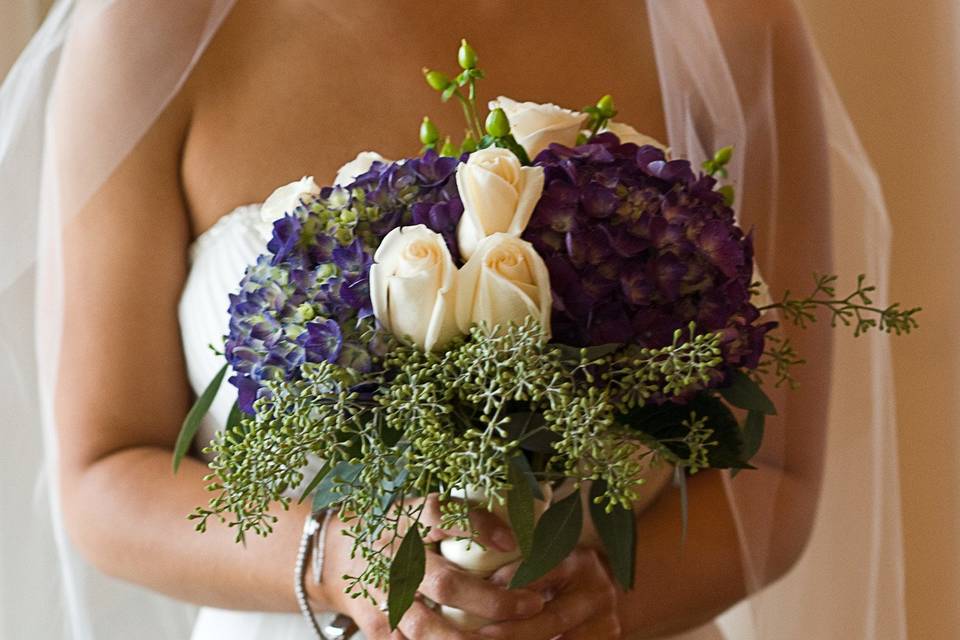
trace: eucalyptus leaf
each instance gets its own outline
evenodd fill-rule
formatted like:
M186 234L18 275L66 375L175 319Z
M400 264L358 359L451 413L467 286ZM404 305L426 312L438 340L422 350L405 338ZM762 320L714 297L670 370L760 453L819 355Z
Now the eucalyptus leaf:
M396 475L391 478L387 477L382 481L380 489L381 492L380 501L378 505L379 512L375 514L377 518L385 516L394 502L397 494L397 490L402 487L410 472L405 468L401 468ZM392 467L396 470L395 463Z
M511 465L515 465L524 472L524 477L530 486L531 491L534 497L539 500L545 500L545 497L526 456L521 453L515 456L511 460Z
M226 426L226 430L231 430L237 426L239 426L243 417L243 413L237 402L234 402L228 415Z
M546 422L542 414L538 412L517 412L509 415L510 421L507 425L508 434L510 439L519 440L524 450L551 454L555 453L552 444L560 439L560 435L550 430L545 428Z
M331 466L328 462L323 465L304 490L297 504L302 504L307 498L312 493L331 470Z
M535 528L532 551L530 557L523 560L510 583L511 589L525 586L547 574L572 552L579 540L582 528L583 521L580 491L575 491L568 497L554 504L543 514Z
M733 468L731 472L731 477L735 477L738 472L743 468L755 468L746 463L758 452L763 440L765 428L765 415L758 411L749 411L744 421L742 433L742 448L741 455L744 462L743 467L737 468Z
M632 589L634 584L635 552L636 537L634 512L617 505L609 513L603 504L597 504L596 499L602 497L606 492L606 483L601 480L595 480L591 488L589 505L591 518L603 543L607 558L615 578L626 591Z
M735 468L742 465L742 429L728 405L708 392L701 392L684 405L669 403L663 405L642 407L618 416L618 420L628 428L643 432L648 437L661 442L663 447L681 459L686 459L690 453L689 448L682 440L689 430L682 425L694 414L699 418L707 418L707 426L713 431L711 439L714 443L706 450L710 468Z
M758 384L747 375L737 370L731 376L731 383L726 387L717 390L729 404L742 409L760 412L766 415L776 415L776 407Z
M530 557L533 541L535 523L534 504L534 498L527 472L517 460L522 458L525 464L526 458L521 454L511 459L509 467L509 480L512 487L507 495L507 507L510 523L522 554L525 559Z
M403 616L412 604L425 572L425 550L423 541L420 535L418 526L414 525L409 529L392 560L389 573L388 616L391 630L395 630Z
M344 496L334 490L339 484L350 484L354 482L362 469L361 465L354 464L347 462L339 462L323 478L315 490L313 502L313 508L315 512L328 508L340 500Z
M194 404L188 413L183 423L174 448L173 465L174 474L178 471L180 464L187 453L204 417L207 413L221 385L229 364L224 364Z

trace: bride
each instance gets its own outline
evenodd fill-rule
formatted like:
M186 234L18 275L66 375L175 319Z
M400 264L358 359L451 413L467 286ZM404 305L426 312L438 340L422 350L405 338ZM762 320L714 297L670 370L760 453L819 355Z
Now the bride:
M448 45L465 35L483 53L489 94L577 107L613 93L624 119L694 160L727 143L738 147L733 173L742 225L757 236L758 262L774 292L809 288L809 273L830 266L844 274L863 269L884 278L882 203L858 144L818 64L797 10L789 0L689 0L442 3L208 0L185 3L60 1L40 36L64 46L59 60L33 46L33 57L57 69L49 104L41 183L24 179L0 145L0 196L35 190L39 214L38 348L51 468L69 616L68 637L135 637L183 638L172 618L151 597L81 573L88 562L101 573L201 607L193 639L307 639L312 633L296 612L292 575L307 504L282 512L274 535L238 546L227 526L198 535L185 515L207 500L199 454L170 474L171 450L183 417L218 365L207 347L225 332L227 296L261 249L259 203L278 186L309 173L329 184L343 162L366 148L397 159L417 152L416 125L428 113L443 131L457 131L459 113L436 106L436 94L420 81L420 64L442 66L452 55ZM901 638L896 479L889 470L886 346L880 336L853 347L822 328L793 337L806 359L798 391L776 398L783 414L769 425L759 469L732 479L716 471L689 480L689 524L681 551L679 491L669 487L638 513L637 587L627 594L614 587L600 554L586 543L540 584L513 591L459 571L431 554L421 595L497 621L482 633L460 631L419 601L392 635L383 612L365 600L345 597L343 575L352 572L348 540L335 520L326 538L323 580L308 593L315 609L349 615L369 639L384 638L753 638ZM509 531L491 514L476 515L483 539L500 548L514 545ZM835 381L842 362L872 364L854 390ZM219 399L207 422L205 437L225 421L229 399ZM4 268L0 292L29 266L31 255ZM24 129L37 124L2 100L0 114ZM28 83L30 51L2 95ZM830 209L843 202L843 220Z

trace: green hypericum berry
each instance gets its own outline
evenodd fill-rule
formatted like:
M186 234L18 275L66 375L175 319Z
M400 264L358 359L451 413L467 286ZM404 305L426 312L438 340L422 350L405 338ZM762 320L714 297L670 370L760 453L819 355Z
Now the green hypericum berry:
M478 143L470 132L467 132L463 141L460 149L462 153L471 153L477 150L478 146Z
M434 70L429 70L424 67L423 71L427 84L436 91L444 91L451 83L450 78L442 72Z
M421 143L428 146L435 144L439 137L439 133L435 124L428 117L424 117L420 126L419 135Z
M735 192L733 186L729 185L724 185L718 189L718 192L724 197L724 201L727 206L733 206L735 199Z
M495 138L502 138L510 134L510 123L505 113L502 108L497 108L490 112L486 120L485 126L487 133Z
M602 97L597 103L596 106L600 113L605 118L612 118L616 113L612 96L608 94Z
M716 165L721 167L727 164L731 160L733 152L733 147L728 146L721 149L716 152L714 156L713 160Z
M458 151L456 146L452 142L449 136L447 136L443 145L440 152L440 156L454 157L458 155Z
M468 43L464 38L458 51L458 63L462 69L467 70L475 68L477 63L477 56L476 52Z

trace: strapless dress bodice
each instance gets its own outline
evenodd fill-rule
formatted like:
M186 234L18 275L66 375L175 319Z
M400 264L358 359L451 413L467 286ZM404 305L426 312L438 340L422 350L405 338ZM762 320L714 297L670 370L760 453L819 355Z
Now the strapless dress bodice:
M222 349L229 322L229 294L236 291L246 269L265 250L272 223L261 220L260 205L246 205L238 208L219 219L214 225L195 240L189 251L190 268L179 303L178 311L182 342L189 381L194 392L200 395L223 365ZM222 610L201 607L191 640L316 640L300 615ZM195 439L199 449L205 447L226 421L237 396L237 389L224 381ZM292 592L293 566L290 568Z
M229 320L229 294L236 291L246 269L266 248L270 226L260 219L260 205L253 204L240 207L220 218L213 226L198 237L189 250L190 270L179 302L178 313L188 377L192 388L197 395L201 394L223 365L225 359L216 352L222 351ZM197 442L201 449L212 439L215 432L224 425L237 395L236 388L224 381L197 435Z

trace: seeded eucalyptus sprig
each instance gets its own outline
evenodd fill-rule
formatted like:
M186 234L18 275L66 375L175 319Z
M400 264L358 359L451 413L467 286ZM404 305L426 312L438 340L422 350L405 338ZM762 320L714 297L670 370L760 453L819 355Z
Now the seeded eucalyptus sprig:
M440 354L391 341L375 372L362 374L328 363L303 365L301 380L266 383L266 394L255 403L256 413L221 432L207 451L214 455L208 489L215 494L206 508L197 509L193 516L202 531L211 518L229 523L241 541L247 533L268 536L277 517L270 510L289 507L288 491L297 487L316 507L338 509L353 543L353 553L365 561L364 570L347 578L351 594L367 597L389 585L393 565L401 538L427 535L417 497L439 493L443 527L470 530L467 507L452 498L452 490L468 486L485 493L488 509L516 498L517 461L524 461L519 477L535 480L600 481L605 490L592 498L607 511L626 508L641 495L644 470L663 459L694 472L710 458L718 426L703 410L670 415L671 428L657 435L653 403L702 391L721 367L720 335L677 332L673 344L656 350L618 345L577 349L549 343L541 326L532 318L521 324L489 331L480 325ZM550 563L531 549L532 567L549 570ZM309 478L305 472L310 462L323 458L325 466ZM648 409L636 425L624 417Z
M885 307L876 307L871 299L876 286L865 284L866 276L862 274L858 276L855 290L844 297L837 297L836 290L837 275L814 275L814 287L811 293L803 297L796 297L787 289L780 301L760 308L761 311L781 310L785 318L801 328L806 328L817 320L816 311L821 308L826 309L830 316L831 327L841 325L854 327L854 336L857 337L875 328L888 333L908 334L919 325L915 317L921 310L920 306L903 310L898 302Z

